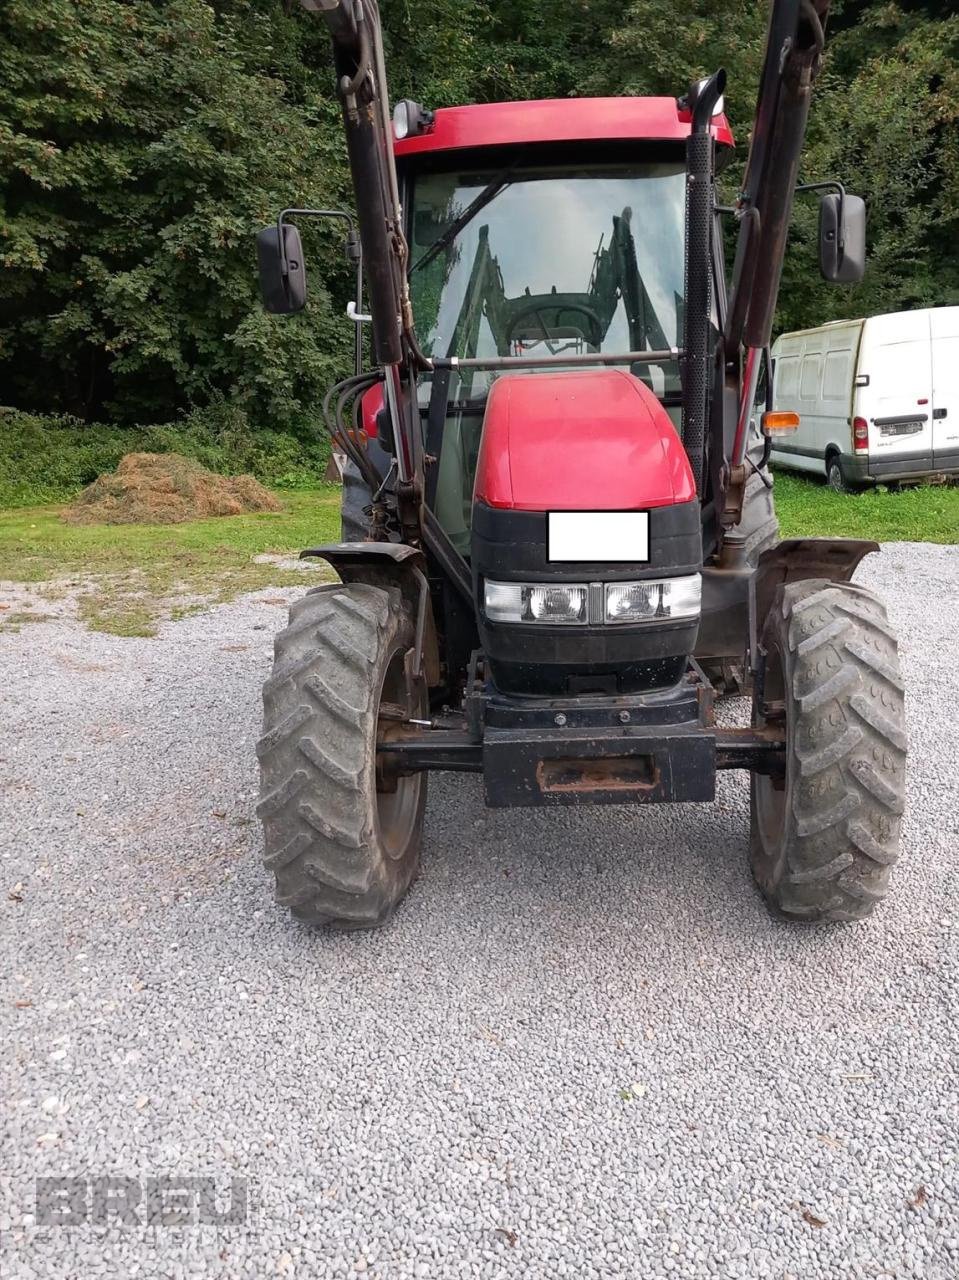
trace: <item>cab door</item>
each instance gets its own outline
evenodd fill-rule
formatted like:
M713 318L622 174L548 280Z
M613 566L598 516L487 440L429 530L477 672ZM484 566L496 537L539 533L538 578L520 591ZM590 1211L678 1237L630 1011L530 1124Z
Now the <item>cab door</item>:
M959 306L931 310L930 315L932 362L932 423L934 464L936 468L949 469L959 468Z

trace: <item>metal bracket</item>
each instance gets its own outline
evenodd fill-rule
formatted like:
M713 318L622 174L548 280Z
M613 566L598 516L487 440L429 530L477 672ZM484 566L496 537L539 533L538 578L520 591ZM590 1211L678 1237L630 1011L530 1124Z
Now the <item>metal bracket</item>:
M344 210L334 210L290 207L282 210L277 217L278 236L283 274L288 276L288 267L283 229L286 219L292 215L317 218L329 218L338 219L346 222L348 227L348 245L354 245L358 247L353 216ZM354 261L360 265L360 257L350 257Z
M300 208L290 208L282 209L277 218L278 239L281 261L281 271L285 278L289 273L284 230L285 220L292 215L315 218L330 218L342 220L347 223L347 258L356 265L356 300L347 306L347 316L359 326L362 321L371 320L369 316L351 315L350 306L355 310L361 305L363 290L363 270L362 247L356 230L353 215L343 210ZM356 332L354 367L357 375L362 372L363 361L362 335L358 326Z

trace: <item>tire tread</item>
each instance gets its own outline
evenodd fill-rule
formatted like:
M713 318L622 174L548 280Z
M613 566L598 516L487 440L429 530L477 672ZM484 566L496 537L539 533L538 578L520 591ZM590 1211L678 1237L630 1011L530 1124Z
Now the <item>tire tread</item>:
M851 920L866 917L888 893L891 866L897 861L900 818L904 808L906 739L902 690L895 635L882 603L863 588L852 584L802 581L784 586L767 622L763 647L776 642L780 650L792 726L787 767L787 811L778 860L764 850L754 815L751 857L757 881L774 913L798 920Z
M338 583L309 592L291 605L288 627L276 636L274 672L263 685L264 727L257 748L261 770L261 798L257 810L264 824L264 865L275 874L277 902L308 923L351 929L375 927L387 922L415 875L419 864L419 826L406 853L395 859L386 856L375 829L376 783L372 745L376 732L377 699L390 654L411 643L413 625L399 592L359 583Z

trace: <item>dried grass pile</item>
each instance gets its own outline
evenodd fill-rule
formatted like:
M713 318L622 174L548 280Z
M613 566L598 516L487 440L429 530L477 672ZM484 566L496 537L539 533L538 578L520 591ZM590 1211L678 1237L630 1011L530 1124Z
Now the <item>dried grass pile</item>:
M82 491L64 513L64 519L73 524L167 524L214 516L229 516L254 512L275 512L283 509L273 494L250 475L230 477L211 472L196 461L175 453L130 453L122 458L115 472L104 474Z

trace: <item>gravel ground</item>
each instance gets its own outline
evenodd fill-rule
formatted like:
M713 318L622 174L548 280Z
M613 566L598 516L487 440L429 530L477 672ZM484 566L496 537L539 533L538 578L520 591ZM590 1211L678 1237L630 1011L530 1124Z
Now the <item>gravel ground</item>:
M484 1276L956 1277L959 1273L957 1122L959 811L955 718L959 701L959 549L895 543L862 565L861 580L885 592L901 632L914 744L903 860L891 900L867 925L808 929L772 923L751 886L746 863L748 797L742 777L722 777L717 805L569 811L486 812L477 779L438 776L431 784L424 874L391 928L375 936L312 935L273 906L253 815L260 686L289 593L256 596L167 626L156 640L125 640L90 633L64 618L0 637L4 1001L5 1153L0 1166L5 1277L188 1276ZM248 1219L243 1226L196 1226L132 1225L37 1226L33 1179L67 1174L81 1177L210 1175L250 1179Z

